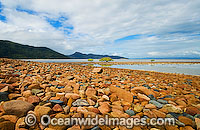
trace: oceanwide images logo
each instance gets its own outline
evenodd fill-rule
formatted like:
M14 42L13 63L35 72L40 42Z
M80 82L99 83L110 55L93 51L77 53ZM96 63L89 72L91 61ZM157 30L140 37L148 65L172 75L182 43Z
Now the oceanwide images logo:
M116 118L110 117L107 115L104 116L106 117L98 117L100 116L92 117L88 116L87 118L50 118L50 116L48 115L43 115L41 118L41 123L43 126L47 126L50 124L54 126L58 125L61 126L65 125L68 126L74 125L87 126L105 126L103 125L110 126L124 126L128 128L133 128L133 126L138 126L153 125L151 126L160 125L175 125L175 119L173 118L152 118L148 120L148 118ZM34 114L28 114L25 119L25 123L29 126L34 126L36 123L37 122L36 117Z

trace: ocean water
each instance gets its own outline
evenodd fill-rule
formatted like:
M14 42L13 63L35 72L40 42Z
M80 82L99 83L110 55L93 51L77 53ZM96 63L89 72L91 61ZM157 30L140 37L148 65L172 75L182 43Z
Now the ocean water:
M155 64L131 65L120 65L102 66L103 67L119 68L128 69L139 70L152 71L161 72L172 73L176 73L190 75L199 75L200 77L200 64L192 64L189 63L185 64ZM87 59L23 59L21 60L27 61L31 61L48 63L52 62L56 63L67 62L88 62L89 65L89 63ZM157 59L153 62L200 62L200 59ZM150 62L150 59L115 59L114 62ZM98 59L94 59L94 62L98 62L100 60ZM97 65L97 64L93 66L101 67L100 66L102 65Z
M174 73L190 75L199 75L200 77L200 64L150 64L152 65L148 64L141 64L139 65L116 65L106 66L102 66L103 67L119 68L126 69L141 70L150 71L163 72L170 73ZM100 66L102 65L98 65L96 64L93 66L100 67L102 67Z

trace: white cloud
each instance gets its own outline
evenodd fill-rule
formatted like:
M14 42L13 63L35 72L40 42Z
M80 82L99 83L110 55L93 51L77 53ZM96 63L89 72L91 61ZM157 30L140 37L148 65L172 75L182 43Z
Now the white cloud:
M61 0L19 0L15 1L11 0L0 0L4 6L4 10L1 12L7 17L7 23L0 22L0 39L6 39L26 44L41 46L46 46L66 54L72 53L74 51L81 51L86 53L113 54L118 53L130 57L143 57L151 55L155 56L159 54L160 50L162 50L164 56L168 52L174 52L175 47L177 52L181 51L185 51L192 46L194 48L199 48L199 36L194 34L200 34L200 28L199 23L200 19L199 15L200 9L200 1L196 0L192 1L184 0L171 1L171 0L156 1L124 0L97 0L93 1L89 0L69 0L65 1ZM63 32L63 28L54 28L46 21L45 17L53 18L55 19L61 16L63 16L69 19L62 24L65 26L72 25L74 28L71 33L67 35ZM118 39L131 35L135 35L140 34L145 35L140 38L129 41L123 41L117 45L113 42ZM27 9L37 12L37 14L33 15L23 12L15 11L16 7L20 7L26 10ZM155 35L149 37L147 35Z
M161 54L158 52L148 52L148 55L155 56L157 56Z

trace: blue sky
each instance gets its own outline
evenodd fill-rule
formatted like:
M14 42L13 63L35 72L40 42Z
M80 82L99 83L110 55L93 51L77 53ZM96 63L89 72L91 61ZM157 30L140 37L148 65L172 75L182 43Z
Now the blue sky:
M69 0L65 1L61 0L42 0L38 1L32 0L21 0L17 1L9 0L0 0L0 39L9 40L23 44L37 46L45 46L55 50L64 54L71 54L77 51L84 53L106 54L124 56L130 58L163 57L200 57L200 0L191 0L193 1L184 0L170 1L172 0L154 1L149 2L148 0L141 1L135 0L97 0L93 1L89 0Z

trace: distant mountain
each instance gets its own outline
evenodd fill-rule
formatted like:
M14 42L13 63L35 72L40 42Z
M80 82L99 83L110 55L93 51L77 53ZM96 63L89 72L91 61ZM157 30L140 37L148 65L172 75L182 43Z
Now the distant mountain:
M105 57L109 57L113 59L126 59L128 58L118 56L114 56L104 55L90 54L84 54L79 52L75 52L74 54L69 55L70 58L77 59L89 59L90 58L95 59L99 59Z
M26 45L24 45L5 40L0 40L0 58L4 58L21 59L70 59L69 57L57 52L46 47L37 47Z

